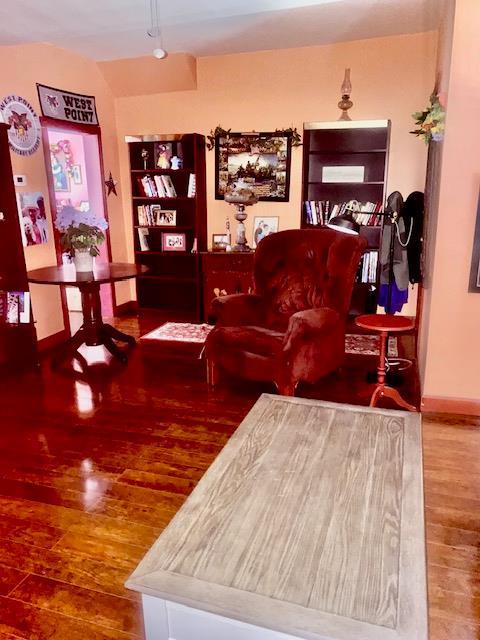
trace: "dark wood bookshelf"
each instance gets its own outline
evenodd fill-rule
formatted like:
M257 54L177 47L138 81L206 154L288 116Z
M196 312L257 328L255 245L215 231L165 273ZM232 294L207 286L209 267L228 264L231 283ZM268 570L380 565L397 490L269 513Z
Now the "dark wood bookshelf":
M207 248L206 177L205 158L205 138L201 134L156 135L143 138L128 139L130 161L135 262L149 267L149 273L137 278L137 296L139 307L160 309L170 312L189 312L199 321L202 317L202 282L199 253ZM138 206L160 204L163 210L176 210L176 225L139 224ZM146 175L153 176L169 175L178 196L174 197L146 196L140 181ZM161 145L169 145L174 155L183 159L183 165L180 169L158 168L157 162ZM186 239L186 252L163 251L162 238L163 233L183 233ZM139 229L148 229L149 250L142 250L140 244ZM195 174L196 192L194 197L187 196L190 174ZM196 238L197 244L197 253L191 253ZM141 157L144 149L148 154L147 158Z
M8 125L0 123L0 254L0 291L29 293L25 260L14 186L7 133ZM0 317L0 374L33 367L38 364L37 349L37 338L30 307L29 321L25 323L9 324L4 317Z
M390 134L390 122L386 120L374 121L307 123L304 128L301 228L314 228L306 217L305 201L329 201L331 211L333 207L356 199L360 204L368 202L385 204ZM360 234L368 241L366 252L377 252L378 256L375 282L362 282L362 273L360 268L354 288L350 313L354 315L376 311L378 295L380 267L379 258L383 226L383 222L376 226L361 225ZM364 182L323 182L323 169L330 166L364 166Z

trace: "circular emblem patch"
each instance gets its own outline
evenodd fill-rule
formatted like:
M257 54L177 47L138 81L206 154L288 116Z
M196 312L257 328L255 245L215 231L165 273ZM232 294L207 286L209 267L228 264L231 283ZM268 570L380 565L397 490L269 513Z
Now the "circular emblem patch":
M13 95L8 95L0 101L0 110L3 116L4 122L10 125L8 132L9 146L14 152L24 156L30 155L36 152L40 144L40 124L38 116L30 103L25 99L19 96Z

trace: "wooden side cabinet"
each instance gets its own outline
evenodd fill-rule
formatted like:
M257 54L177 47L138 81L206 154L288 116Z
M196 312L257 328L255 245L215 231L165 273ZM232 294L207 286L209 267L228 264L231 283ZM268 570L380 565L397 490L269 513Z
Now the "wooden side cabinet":
M25 260L14 186L13 181L11 161L7 134L9 126L0 122L0 294L29 294ZM0 314L0 375L16 370L34 367L38 364L36 330L30 313L25 321L12 324L8 322L4 314L7 309L3 308ZM8 304L3 298L2 305Z
M208 319L209 312L211 303L214 298L219 296L237 293L246 293L253 292L253 268L254 252L246 253L237 253L210 252L202 254L203 292L204 319Z

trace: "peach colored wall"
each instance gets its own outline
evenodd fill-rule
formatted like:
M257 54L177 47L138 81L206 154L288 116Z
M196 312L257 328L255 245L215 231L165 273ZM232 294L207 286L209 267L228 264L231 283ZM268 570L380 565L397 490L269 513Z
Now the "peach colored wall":
M195 89L197 84L196 69L196 58L188 54L180 53L170 55L161 62L152 56L107 61L97 63L115 97L151 94L163 92L191 90Z
M480 399L480 343L478 336L480 321L480 294L468 293L468 285L474 230L480 183L479 153L480 143L480 128L478 124L478 106L480 102L480 88L474 62L480 60L480 41L478 37L478 26L480 22L480 3L476 0L457 0L456 4L445 138L444 142L434 265L433 271L427 352L423 394L429 397L446 397L473 400Z
M36 82L77 92L96 96L98 116L101 124L105 171L111 170L115 178L119 174L117 137L115 127L114 100L104 79L95 63L71 52L46 44L0 47L0 57L5 60L0 77L0 95L17 94L29 100L40 115L36 86ZM43 152L42 146L36 153L27 157L11 153L14 173L25 174L29 183L19 191L40 191L46 196L49 226L49 243L25 248L27 268L32 269L56 263ZM37 285L31 285L32 303L39 339L63 330L63 323L59 292L56 287ZM121 203L121 191L118 198L110 196L108 200L113 256L117 261L126 260L125 236ZM122 283L117 289L117 302L121 303L131 298L130 286Z
M265 131L292 126L302 131L304 122L336 119L339 114L337 104L345 67L351 67L354 107L350 112L354 119L392 119L391 151L388 188L406 193L425 187L426 146L408 133L413 124L411 114L426 103L433 87L435 75L436 33L428 33L373 39L323 46L199 58L197 62L197 90L116 99L117 124L129 257L133 258L127 146L123 139L125 135L176 132L196 132L207 134L219 124L234 131ZM253 215L279 215L281 229L298 227L300 221L302 148L295 148L292 154L290 202L286 203L259 203L249 211L247 234L251 239ZM223 232L226 215L233 216L232 207L214 199L214 151L207 153L208 234Z
M428 343L432 290L432 279L433 275L439 203L443 149L443 142L438 142L430 145L428 158L426 186L426 208L424 234L423 259L423 295L417 345L418 364L420 380L422 390L424 384L427 360ZM446 0L439 30L437 56L436 90L441 98L443 104L447 105L450 74L451 56L455 8L455 0Z

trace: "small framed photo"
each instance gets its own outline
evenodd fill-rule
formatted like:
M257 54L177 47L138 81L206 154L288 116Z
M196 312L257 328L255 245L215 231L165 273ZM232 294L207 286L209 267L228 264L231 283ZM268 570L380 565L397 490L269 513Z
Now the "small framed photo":
M161 208L156 211L156 215L155 222L157 226L176 226L176 210L162 210Z
M162 233L162 251L186 251L186 233Z
M155 145L155 164L157 168L164 169L169 169L171 166L170 160L173 155L173 147L172 143L166 143L162 142Z
M253 247L257 247L259 242L265 237L274 233L278 231L279 225L279 216L254 216L253 233Z
M81 166L77 164L71 166L71 172L73 183L77 185L81 185L83 181L82 180L82 175Z
M228 244L228 234L212 234L212 251L225 251Z

